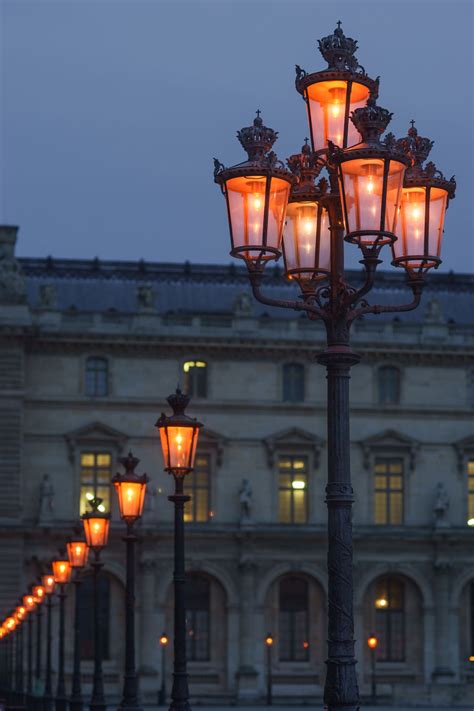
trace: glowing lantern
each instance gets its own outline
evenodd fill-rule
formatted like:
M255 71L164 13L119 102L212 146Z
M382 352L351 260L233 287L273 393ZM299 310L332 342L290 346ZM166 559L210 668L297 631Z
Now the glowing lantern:
M76 537L67 542L67 551L69 562L72 568L83 568L87 564L89 549L86 542L79 538Z
M5 625L10 632L14 630L17 625L17 621L16 621L15 617L11 616L6 619Z
M162 646L166 646L168 643L168 638L166 634L164 633L163 633L160 638L160 645Z
M374 636L376 635L371 635L367 640L367 644L370 650L375 650L378 644L378 639Z
M32 592L33 595L37 604L41 604L44 601L45 597L45 589L43 585L37 585L33 587Z
M50 574L49 574L42 576L42 584L44 588L45 592L46 595L50 595L54 592L55 584L54 576Z
M27 595L23 597L23 604L26 609L27 613L35 609L36 605L35 597L32 595Z
M203 426L197 420L186 415L185 410L190 401L189 397L181 392L178 387L175 393L166 399L173 411L172 416L166 416L163 412L155 425L159 429L165 470L172 473L184 475L192 471L194 466L194 462L198 439L199 429Z
M52 566L53 570L54 580L56 584L66 584L70 581L72 570L69 560L56 560L52 562Z
M375 600L375 607L378 609L387 609L389 605L388 604L388 600L384 597L382 597Z
M374 99L369 99L367 106L353 112L351 117L362 136L362 143L342 151L334 147L330 152L330 158L339 167L339 178L346 231L346 240L363 248L372 248L378 251L384 244L392 244L396 239L397 223L401 201L404 173L410 161L392 135L388 135L383 143L379 138L390 121L392 114L385 109L377 106Z
M278 135L274 130L263 125L259 110L252 126L241 129L237 135L242 146L248 155L248 160L227 169L215 159L214 181L219 184L226 199L232 247L231 255L251 262L279 259L283 227L290 189L296 181L294 177L283 165L279 166L275 155L271 149Z
M296 89L303 97L307 106L309 127L313 151L327 151L329 141L342 148L357 144L360 139L357 127L349 121L351 111L364 106L370 95L376 97L378 93L378 80L373 80L368 77L354 55L357 48L357 41L345 36L338 21L338 26L332 35L319 40L319 50L328 64L328 68L322 71L308 74L297 65Z
M267 647L271 647L273 644L274 640L271 634L270 632L265 639L265 645L266 643Z
M125 467L125 474L116 474L113 480L113 484L118 495L120 512L121 518L130 523L132 523L142 516L145 495L148 478L146 474L138 475L134 471L140 460L135 458L130 451L128 456L120 459L121 464Z
M102 499L97 496L88 501L92 509L81 516L83 522L86 541L88 546L98 553L107 543L110 519L109 514L100 510Z
M448 181L431 161L423 169L423 163L429 155L433 142L426 138L419 137L413 121L407 137L397 142L403 148L411 163L405 174L400 211L398 238L392 247L394 265L404 267L408 270L423 273L433 267L438 268L440 260L445 214L450 199L454 199L456 186L454 177Z

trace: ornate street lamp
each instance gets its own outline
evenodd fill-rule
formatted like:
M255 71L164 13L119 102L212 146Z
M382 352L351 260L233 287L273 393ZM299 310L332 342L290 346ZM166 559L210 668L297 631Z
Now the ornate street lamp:
M147 474L139 475L135 473L135 468L140 461L129 452L128 456L119 460L126 471L122 474L117 474L112 480L118 495L119 505L121 518L126 522L127 530L125 538L126 546L126 586L125 609L126 622L125 631L125 664L123 694L119 709L140 709L141 705L138 698L138 683L135 664L135 543L138 537L134 534L133 527L136 521L142 516L146 487L148 480Z
M189 695L186 656L186 641L184 539L184 504L191 498L184 494L184 477L193 470L199 432L202 424L186 415L185 410L190 401L189 397L181 392L178 387L175 394L168 396L167 401L174 412L170 417L162 413L156 424L160 435L165 471L173 475L175 483L175 493L167 498L174 504L175 517L174 522L174 571L173 575L174 593L174 667L170 711L189 711Z
M382 138L392 114L376 104L378 81L369 79L354 55L358 42L345 36L339 24L333 34L320 40L320 50L330 66L325 71L308 74L297 65L296 87L307 103L312 152L306 147L287 161L297 185L293 183L287 206L284 202L285 190L280 193L278 218L284 215L283 251L286 277L297 282L302 295L296 300L273 299L262 292L264 272L268 259L278 259L281 254L278 231L274 231L271 243L262 241L266 233L255 230L261 239L251 242L251 225L257 223L251 199L230 194L239 166L228 169L214 158L214 177L226 197L232 249L230 254L244 258L255 298L263 304L305 312L310 320L321 320L326 327L327 347L317 360L327 368L328 483L326 488L328 512L328 656L324 700L328 711L356 711L360 705L355 666L353 630L352 513L353 494L350 470L349 403L350 368L361 359L350 347L350 327L354 320L365 315L411 311L419 305L426 271L439 265L443 222L448 200L454 198L455 180L446 181L431 163L423 167L429 139L419 139L413 127L407 138L397 141L391 133ZM390 245L394 266L404 268L413 299L404 304L369 304L365 297L373 288L382 248ZM259 146L252 162L253 175L270 162L274 167L276 158L270 150L277 133L263 125L259 117L255 139L248 128L238 134L244 148ZM363 284L349 285L344 269L345 242L359 247L365 274ZM240 189L253 195L253 186L240 174ZM316 186L314 182L322 168L328 174ZM277 179L287 180L281 172Z
M66 585L70 582L72 570L69 560L61 558L53 561L52 565L55 585L59 586L59 628L58 651L58 667L57 688L55 702L55 707L56 711L67 711L67 700L65 684L64 666L65 624L65 613Z
M370 651L371 661L371 692L372 702L375 706L376 702L376 650L378 645L378 641L377 637L372 633L367 640L367 645Z
M23 598L23 605L28 613L26 617L27 627L27 682L26 689L27 703L31 704L33 688L33 622L32 613L36 607L36 601L34 595L25 595Z
M42 582L47 600L46 638L46 658L45 681L43 700L44 711L52 711L53 700L52 683L52 661L51 657L52 653L52 610L53 602L52 598L55 587L54 575L49 574L42 576Z
M97 496L88 501L92 510L83 514L82 518L87 546L93 550L94 558L92 563L93 571L94 617L94 666L93 685L90 706L91 711L104 711L106 707L104 692L102 666L102 641L99 602L98 575L103 565L100 560L100 554L103 548L107 543L110 520L110 516L103 510L102 499Z
M42 618L43 614L42 609L42 604L46 598L45 590L43 585L35 585L32 589L32 593L35 599L37 605L36 612L36 637L35 660L35 675L34 692L36 696L40 697L41 675L41 662L42 640Z
M272 705L273 698L272 697L272 652L274 640L272 634L268 633L265 639L266 652L267 674L267 705Z
M86 543L80 535L76 535L67 542L67 552L70 565L75 574L72 578L75 592L74 635L73 672L71 691L69 702L70 711L82 711L83 707L83 700L81 682L80 634L80 586L82 583L80 572L87 564L89 549Z

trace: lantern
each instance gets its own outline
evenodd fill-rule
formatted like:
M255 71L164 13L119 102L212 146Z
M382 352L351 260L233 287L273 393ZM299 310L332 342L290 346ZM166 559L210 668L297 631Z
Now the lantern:
M428 138L419 137L413 121L407 137L397 142L403 148L411 163L405 174L400 211L398 239L392 246L393 266L401 266L412 272L422 273L439 266L442 242L445 213L450 199L454 199L456 186L454 177L448 181L431 161L423 169L423 163L428 156L433 144Z
M69 583L71 578L72 570L69 560L60 559L52 562L52 566L53 570L54 580L56 584L65 584Z
M55 584L54 576L50 574L49 574L42 576L42 584L44 588L45 592L46 595L50 595L54 592Z
M298 184L293 186L288 205L283 237L283 251L286 277L297 281L303 291L313 290L316 282L327 277L330 270L330 234L328 212L321 199L323 194L321 188L328 184L324 178L317 188L314 182L322 167L321 161L311 150L306 140L300 154L291 155L287 162L290 169L298 178Z
M14 613L13 614L14 617L17 624L20 624L26 615L27 611L25 607L21 605L16 608Z
M78 537L75 537L67 542L67 551L69 562L72 568L83 568L87 564L89 549L86 542Z
M349 120L351 111L363 107L370 96L378 97L378 81L369 78L354 56L357 49L357 41L345 36L338 21L338 26L332 35L319 39L319 50L329 66L326 70L308 74L297 65L296 89L306 101L311 142L313 151L327 151L329 141L342 148L354 145L361 140L356 126Z
M135 458L130 451L128 456L119 460L125 469L125 474L117 474L112 481L118 495L120 512L121 518L130 523L132 523L142 516L147 481L148 483L148 478L146 474L138 475L134 471L140 460Z
M266 637L265 642L265 643L267 647L271 647L272 646L274 641L272 636L270 632Z
M375 650L378 644L378 640L375 635L371 635L367 640L367 644L370 650Z
M6 619L5 625L10 632L14 630L17 625L17 622L14 616L11 616Z
M215 159L214 181L219 184L226 200L232 248L231 255L250 262L277 259L281 256L280 250L283 227L290 189L296 181L293 175L278 162L275 154L271 149L278 135L274 130L263 125L259 110L252 126L241 129L237 135L242 146L248 155L248 160L227 169Z
M107 544L110 519L109 514L99 510L103 500L99 497L94 497L88 501L92 511L89 511L82 515L82 518L87 545L97 553Z
M167 645L168 643L168 638L166 634L164 633L163 633L160 638L160 645L163 647Z
M37 604L41 604L44 601L46 593L43 585L37 585L33 587L32 592L33 595Z
M185 414L185 410L191 398L184 394L177 388L176 393L168 397L167 401L174 412L170 417L162 413L155 426L159 429L165 470L174 474L183 475L192 471L194 466L194 460L197 446L199 430L203 425L194 418L190 418Z
M36 605L36 601L34 596L32 595L27 595L23 597L23 604L26 609L27 613L35 609Z
M338 166L340 187L346 231L346 240L363 248L373 248L377 253L383 245L393 243L396 239L396 231L405 169L409 164L409 160L392 135L388 134L383 144L380 140L381 135L390 121L392 114L377 105L372 97L365 108L355 110L351 117L362 136L362 143L342 151L332 146L329 157Z

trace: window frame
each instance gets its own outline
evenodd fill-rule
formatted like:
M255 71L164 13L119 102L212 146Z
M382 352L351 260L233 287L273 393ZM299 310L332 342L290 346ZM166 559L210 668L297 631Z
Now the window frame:
M403 526L405 522L405 503L406 481L406 471L405 460L403 456L387 455L378 454L374 456L372 471L373 510L373 521L374 525L387 527L398 526ZM393 523L391 519L392 507L391 498L391 494L397 494L401 493L401 521ZM385 514L387 519L384 523L376 521L377 513L377 494L384 493L386 498L385 503ZM384 463L389 464L395 462L400 462L401 466L401 473L391 472L389 470L384 473L377 473L376 469L377 464ZM390 479L396 477L401 477L401 488L397 489L390 486ZM383 476L388 479L384 488L377 488L377 484L376 480L377 476Z
M387 362L389 363L384 363L377 366L376 375L376 385L375 400L378 406L385 407L391 407L400 405L402 401L402 388L403 374L401 369L398 364ZM382 389L383 385L382 378L382 374L384 370L391 370L397 373L397 378L398 376L396 399L392 402L382 398Z
M283 363L281 367L281 398L282 402L294 404L303 403L306 401L306 369L305 364L297 361L289 361ZM286 380L286 370L297 367L302 376L301 393L301 397L295 398L287 397L285 396Z
M185 503L184 514L186 524L199 524L206 523L212 520L213 516L212 505L213 498L212 491L214 463L214 458L213 453L207 450L199 451L199 446L195 460L195 466L193 472L187 474L184 480L184 494L191 496L191 501ZM207 490L207 518L203 520L196 520L196 505L197 499L193 497L193 493L197 490ZM198 462L200 457L206 458L208 462L207 479L207 487L196 485L195 476ZM189 514L192 508L192 518L185 518ZM194 482L191 486L187 485L190 481Z
M307 525L309 522L309 500L310 468L309 457L307 453L299 454L292 452L286 453L282 451L278 453L276 460L277 480L277 522L281 525ZM287 486L282 486L281 481L281 476L287 473L294 477L295 472L293 464L295 460L305 460L305 469L299 473L305 476L304 498L305 520L300 522L295 521L295 495L298 490L293 488L291 485ZM286 491L290 492L290 521L282 521L280 514L281 502L280 504L281 494ZM291 466L287 472L281 470L280 462L288 458L291 462Z
M101 354L99 355L90 354L84 357L82 371L82 392L85 397L92 398L103 398L111 396L110 358ZM94 392L88 392L88 366L91 361L99 361L105 363L105 392L95 392L97 384L97 371L95 371L96 374L94 378Z
M91 467L83 467L82 462L82 457L85 455L93 455L96 459L98 455L107 455L110 459L110 463L108 469L110 473L110 477L108 487L108 509L105 510L112 515L114 501L112 495L112 480L114 464L114 456L110 449L91 447L81 447L79 451L78 464L79 462L79 498L79 515L82 515L81 508L82 492L83 488L90 487L94 489L94 496L97 496L97 490L100 488L105 488L105 485L97 485L97 470L104 469L106 467L99 467L95 464ZM82 477L82 473L83 469L93 469L94 484L83 484Z
M191 398L205 400L209 399L210 395L209 361L205 358L198 357L192 358L192 357L181 362L179 381L182 377L183 387L183 391ZM205 367L192 366L192 369L203 372L205 376L204 383L204 395L195 392L191 392L191 388L188 386L191 380L190 373L191 368L185 371L185 365L191 363L205 363Z

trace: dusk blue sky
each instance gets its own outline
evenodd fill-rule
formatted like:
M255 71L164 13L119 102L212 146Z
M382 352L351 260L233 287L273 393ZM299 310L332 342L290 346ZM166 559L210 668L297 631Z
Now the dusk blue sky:
M304 104L294 88L294 63L314 72L326 66L317 48L317 39L331 33L340 18L346 34L359 40L358 59L371 77L381 76L380 104L394 112L391 130L403 136L413 117L421 134L436 140L431 157L448 178L455 173L458 184L457 195L447 213L442 270L473 271L473 135L472 48L473 8L472 0L362 0L350 2L287 0L7 0L1 1L1 86L0 221L21 226L17 253L24 256L43 256L166 261L229 262L229 241L224 202L212 177L213 155L229 166L245 158L235 136L236 130L249 124L260 107L265 123L281 133L275 148L281 159L298 150L308 132ZM354 264L358 249L348 245L349 262Z

